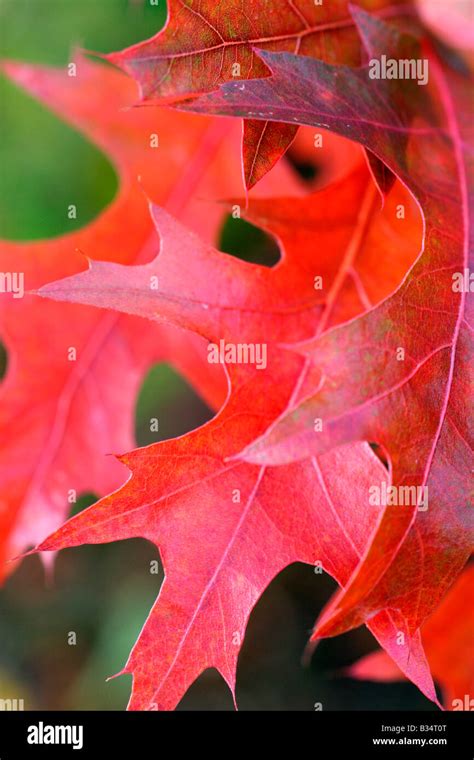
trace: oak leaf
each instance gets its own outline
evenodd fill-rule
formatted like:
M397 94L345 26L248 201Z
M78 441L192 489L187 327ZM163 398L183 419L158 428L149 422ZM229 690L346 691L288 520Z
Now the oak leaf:
M196 336L159 324L144 332L139 319L102 313L80 306L60 306L40 300L26 293L22 299L11 293L2 293L0 304L0 333L8 353L8 369L1 386L0 439L0 477L2 484L0 519L0 571L2 575L13 568L4 562L34 544L63 521L72 504L83 491L105 494L123 481L124 468L106 454L134 447L133 426L135 400L146 371L156 362L168 361L192 383L212 407L219 407L226 394L225 378L206 362L205 344ZM77 57L75 77L69 77L67 71L6 61L2 68L8 76L97 144L113 161L119 174L118 197L90 224L76 232L50 240L26 242L0 241L0 267L3 272L21 273L27 292L51 280L80 271L84 265L84 253L93 257L98 250L102 259L132 264L153 254L154 234L143 189L212 240L222 219L222 210L215 204L204 204L200 197L215 197L241 189L238 161L228 160L238 133L232 124L175 113L152 114L146 109L132 109L134 85L127 77L109 67ZM158 132L162 150L153 150L149 139Z
M357 68L339 67L285 53L259 53L272 72L271 77L247 82L243 92L230 83L186 106L200 112L245 116L258 108L260 117L324 127L366 146L410 189L424 216L424 233L421 254L394 294L365 314L296 347L306 357L308 371L297 397L263 437L239 454L242 460L262 465L286 464L355 440L376 441L388 454L396 502L388 505L376 533L352 578L321 616L313 636L337 635L370 619L381 607L390 606L402 612L408 624L407 637L418 635L421 627L459 574L472 551L474 533L472 516L473 426L473 304L468 285L458 286L474 268L470 226L472 203L472 126L469 122L470 82L465 73L447 67L426 41L422 50L415 40L356 8L352 9L369 56L381 62L383 56L406 60L407 52L430 68L428 87L414 80L370 78L368 65ZM312 421L321 417L323 430L315 434ZM407 491L416 489L416 499L406 498ZM429 496L429 509L422 507L426 492Z
M265 76L270 72L264 61L255 54L254 47L272 51L278 50L321 59L331 63L357 65L360 61L360 42L350 13L348 0L333 0L329 3L310 3L299 0L252 0L244 5L238 0L217 3L213 0L169 0L166 26L151 38L121 51L103 57L121 67L139 82L142 101L151 104L177 103L216 89L223 82L236 81L241 89L245 88L244 80ZM295 124L274 122L270 119L263 121L249 117L244 123L242 154L246 185L250 189L272 168L294 139L297 129ZM359 6L393 17L413 13L413 7L401 0L356 0ZM380 166L374 161L375 172L379 172Z
M470 612L474 606L474 566L470 565L462 573L444 598L439 606L423 627L422 636L424 646L433 676L442 687L445 705L451 709L472 709L471 703L474 686L474 667L472 655L474 648L474 617ZM383 682L403 679L403 674L400 670L385 652L378 650L363 658L348 669L347 674L357 679L382 681Z
M274 576L293 561L319 563L343 586L356 567L382 513L369 504L369 484L388 480L388 473L366 444L357 444L286 467L257 467L234 459L244 442L255 438L291 399L304 379L304 360L279 346L313 332L315 323L323 330L364 310L396 288L391 267L378 262L378 276L372 271L377 253L385 248L388 260L396 259L400 278L416 257L421 231L419 213L401 184L395 185L381 210L377 190L364 163L348 177L318 193L288 203L279 199L251 201L247 216L277 236L283 257L274 269L248 264L218 252L201 242L158 207L151 208L162 243L157 258L145 266L127 266L91 261L88 271L41 288L40 295L59 300L93 304L184 326L215 342L267 346L265 366L227 365L231 386L228 401L213 421L184 437L139 449L119 458L132 471L129 481L118 491L74 518L39 545L38 550L49 551L85 543L99 543L143 535L159 547L165 570L165 584L123 671L134 675L131 709L172 709L196 677L207 667L216 667L234 692L237 657L251 609ZM418 634L399 647L396 633L407 624L396 610L382 609L367 625L410 678L435 702L436 695ZM395 210L402 198L407 205L406 228L409 243L402 247ZM325 283L323 294L314 289L314 275L321 272ZM150 275L159 278L160 290L150 292Z

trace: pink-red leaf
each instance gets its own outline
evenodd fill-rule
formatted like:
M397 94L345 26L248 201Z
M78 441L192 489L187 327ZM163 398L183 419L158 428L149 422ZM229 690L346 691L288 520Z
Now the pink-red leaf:
M368 503L370 482L387 480L387 472L366 445L359 445L283 468L254 467L233 457L245 440L252 440L289 401L305 378L303 359L279 347L278 342L296 340L320 325L320 330L360 312L397 287L390 267L375 261L383 240L386 246L387 261L397 260L399 278L415 258L421 230L418 213L402 185L395 185L382 210L367 168L361 165L350 177L312 196L288 203L282 200L252 202L247 216L276 234L282 246L282 261L273 270L243 263L207 247L160 209L152 209L161 240L161 252L151 264L136 268L92 261L88 271L43 288L41 294L51 298L100 305L185 326L213 340L256 342L268 347L268 364L260 370L251 366L230 367L231 393L224 408L213 422L183 438L139 450L122 458L133 474L122 489L76 517L38 547L43 551L89 542L103 542L141 534L159 546L168 579L124 670L135 674L131 708L173 707L190 684L205 667L216 666L233 690L237 655L251 609L271 578L291 561L319 561L344 586L363 554L367 542L382 514ZM381 610L368 625L410 678L433 700L437 699L418 633L410 636L402 647L396 644L398 630L409 631L405 619L395 610ZM409 242L401 254L394 210L402 198L407 205L406 228ZM322 274L324 285L322 294L313 288L315 274ZM151 277L159 282L158 291L150 288Z
M249 0L244 7L239 0L217 3L213 0L170 0L166 26L152 38L105 57L132 75L139 83L142 99L150 103L159 104L182 101L216 89L221 83L264 76L269 73L267 66L254 52L255 47L273 51L278 50L322 59L328 62L355 65L360 62L360 44L349 9L349 0L333 0L329 3L314 4L299 0ZM263 123L251 120L244 125L243 162L247 188L256 184L284 153L293 140L297 126L272 123L271 118ZM356 0L359 6L391 16L412 12L411 4L400 0Z
M231 83L189 105L191 110L256 117L326 127L363 144L388 166L410 189L423 211L425 228L422 253L395 294L367 313L298 347L307 358L308 371L297 398L265 435L242 453L243 459L256 464L280 464L313 455L352 440L375 441L389 453L393 487L429 489L429 508L422 512L421 491L408 505L388 506L374 538L349 582L321 618L314 635L335 635L370 619L384 605L403 611L411 635L415 635L459 573L472 549L473 385L472 298L468 288L453 285L473 269L471 220L472 196L467 183L472 177L472 127L466 117L470 83L465 76L445 68L428 46L422 53L410 37L400 37L395 29L360 11L354 12L369 55L424 56L429 62L430 82L427 88L416 81L371 79L368 65L354 70L284 53L261 53L273 76L247 82L243 91ZM321 419L322 431L315 433L314 418Z
M474 664L472 654L474 650L474 615L470 613L474 607L474 565L466 568L423 628L422 638L433 676L442 686L446 708L458 710L472 710L472 696L474 688ZM378 650L364 658L348 669L348 674L355 678L370 680L385 681L399 680L404 677L395 663L385 652Z

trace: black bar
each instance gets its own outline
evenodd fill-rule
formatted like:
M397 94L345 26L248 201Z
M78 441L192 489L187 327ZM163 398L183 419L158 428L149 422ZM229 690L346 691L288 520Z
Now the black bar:
M293 756L300 754L312 758L357 757L449 758L455 760L473 760L473 713L465 712L286 712L86 712L17 711L0 713L0 760L16 760L23 757L74 758L110 757L131 758L152 757L189 752L188 757L215 755L222 757L240 750L245 756L263 751L266 757L277 748L282 756L286 746ZM50 744L50 738L60 743Z

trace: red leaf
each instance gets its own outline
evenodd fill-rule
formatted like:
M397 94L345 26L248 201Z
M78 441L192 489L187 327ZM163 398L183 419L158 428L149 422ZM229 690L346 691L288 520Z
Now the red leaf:
M0 302L1 335L9 354L8 372L1 385L0 442L0 469L2 485L2 508L0 512L0 570L2 574L13 567L4 563L59 525L68 513L70 491L106 493L123 481L124 469L108 454L134 447L133 416L136 396L145 372L154 362L169 361L192 382L211 405L219 407L226 395L226 380L205 359L205 344L199 338L170 327L154 326L145 331L138 319L99 312L80 306L58 306L27 295L20 299L4 292ZM66 71L10 62L3 65L6 73L101 147L112 158L119 173L119 193L113 202L96 220L82 230L52 240L27 243L0 242L0 267L3 272L22 272L26 291L52 280L82 270L85 264L84 256L76 250L129 264L152 256L156 243L146 200L136 178L141 175L142 186L154 197L211 239L221 221L222 209L215 204L204 204L200 198L241 191L239 161L231 161L240 136L237 125L173 113L151 113L149 109L129 109L135 87L126 77L110 68L78 58L76 77L68 77ZM154 151L150 146L150 136L158 133L161 147ZM77 361L68 361L69 348L76 349ZM280 180L289 176L279 167Z
M415 636L463 567L472 547L472 365L472 298L453 287L453 279L473 270L469 231L469 199L465 175L472 170L469 160L470 125L462 118L463 105L469 102L469 82L460 74L444 69L428 47L430 82L428 89L414 81L370 79L368 67L349 69L283 53L261 53L273 76L246 83L244 93L231 83L189 105L192 110L247 116L259 111L259 117L322 126L357 141L373 152L408 186L423 211L425 227L423 251L395 294L364 315L299 346L307 358L308 370L297 399L261 439L243 451L243 459L260 465L282 464L319 453L351 440L367 440L379 443L390 454L392 482L401 495L404 487L429 488L429 510L417 513L416 506L388 506L376 534L351 579L323 615L313 636L335 635L369 620L380 608L388 605L404 614L408 636ZM359 10L356 16L366 46L371 56L418 57L414 41ZM323 419L323 432L314 434L314 417ZM397 360L398 349L404 349L403 360Z
M198 6L191 0L170 0L166 26L152 38L105 57L132 75L139 84L143 101L160 104L182 101L213 90L225 82L264 76L269 73L266 65L254 52L254 47L270 50L279 50L322 59L331 63L358 64L360 59L359 39L349 12L349 0L335 0L320 5L289 0L250 0L244 7L239 0L228 0L224 5L213 0L200 0ZM271 119L263 123L250 120L245 123L243 147L243 161L246 185L250 188L257 183L284 153L293 140L297 127L293 125L272 123ZM393 16L410 12L409 3L397 0L358 0L358 5Z
M152 209L161 238L161 252L152 263L138 268L91 261L90 270L41 289L42 296L98 305L169 321L192 329L213 340L266 342L269 360L264 373L249 365L231 369L231 397L214 421L187 436L139 450L120 458L132 471L131 479L118 491L76 517L39 546L40 550L54 550L87 542L99 543L141 535L158 545L166 571L165 584L125 668L135 676L131 708L173 708L187 688L205 667L216 667L234 690L237 656L250 611L268 583L282 568L294 561L320 562L343 586L351 575L381 514L368 503L369 483L386 480L387 472L365 444L357 444L302 463L280 468L257 467L229 458L268 425L304 381L302 358L280 349L276 342L296 340L312 331L314 318L319 317L320 330L367 308L367 299L379 300L396 286L389 266L380 265L376 276L372 269L377 251L386 243L387 261L397 260L399 277L416 255L420 229L418 216L404 188L396 184L383 210L377 209L377 194L365 167L359 167L349 178L321 192L289 204L283 200L253 201L248 216L274 232L284 247L282 261L274 270L247 264L206 247L161 210ZM374 617L368 625L381 643L396 656L402 668L433 701L437 699L418 635L412 636L405 646L395 647L395 632L406 623L400 615L387 610ZM403 198L407 205L408 248L398 247L393 204ZM314 272L322 272L326 287L321 295L313 287ZM150 291L150 277L158 277L159 291Z
M422 635L424 645L434 678L442 685L445 705L452 709L472 709L469 702L474 688L474 665L472 655L474 648L474 617L470 612L474 606L474 566L470 565L460 576L423 628ZM387 681L398 680L404 676L388 655L380 650L368 655L348 669L348 674L355 678L367 680Z
M261 122L254 120L245 120L243 127L243 151L242 156L245 181L247 188L252 188L278 161L288 148L297 132L298 127L290 125L273 123L269 121Z
M139 321L100 314L81 307L58 307L28 296L21 300L4 293L0 303L0 330L9 354L8 373L2 384L2 411L0 415L0 471L4 485L0 514L0 577L14 566L4 563L55 528L70 510L68 491L105 493L120 484L124 471L108 454L133 448L132 426L135 397L146 369L158 361L170 361L197 389L211 407L218 407L227 395L224 376L205 361L204 344L198 337L159 325L144 331ZM4 61L2 68L9 77L96 143L113 161L119 175L119 193L112 203L96 220L82 230L50 240L27 243L0 241L0 267L3 272L23 272L26 291L85 268L84 255L126 263L150 259L157 244L143 190L211 241L222 223L222 205L205 201L243 191L237 151L241 135L238 124L171 112L132 108L135 86L124 74L80 56L76 58L76 77L69 77L67 70ZM258 192L276 193L283 184L290 191L301 192L301 184L283 163L259 185ZM68 362L67 351L72 345L77 351L78 363ZM155 136L160 147L151 148ZM325 151L330 166L332 153ZM46 343L37 336L50 336Z
M162 209L152 205L151 210L161 241L159 254L148 265L132 266L91 260L87 271L42 287L38 294L57 300L92 305L168 322L195 331L210 340L262 339L270 344L292 343L314 333L312 318L321 315L325 326L361 313L391 292L415 259L422 231L418 210L401 183L395 186L383 209L378 208L378 196L366 166L360 164L349 176L321 191L301 198L252 199L245 216L277 236L281 250L281 261L273 268L250 264L215 250L181 225ZM402 231L409 235L406 241L402 235L395 212L400 201L407 207ZM315 276L322 279L321 287L315 287ZM385 249L384 258L380 258L381 244Z

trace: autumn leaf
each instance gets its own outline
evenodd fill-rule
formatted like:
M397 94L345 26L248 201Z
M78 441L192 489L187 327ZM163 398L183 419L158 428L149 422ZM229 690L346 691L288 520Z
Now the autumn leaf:
M471 548L468 477L473 465L468 413L464 410L472 351L468 297L452 281L466 272L468 125L458 117L459 104L467 101L463 75L446 70L428 46L430 85L369 78L369 67L336 66L339 34L329 30L335 58L323 61L270 48L259 53L241 32L229 42L220 26L222 8L211 8L222 44L212 37L206 3L178 5L176 35L169 36L173 15L160 38L172 46L183 29L191 29L170 53L162 84L179 87L195 69L195 25L201 26L205 44L222 46L222 61L232 47L248 56L263 78L203 86L186 95L163 97L183 109L246 117L247 140L258 144L247 165L247 182L258 179L284 151L288 122L293 134L299 123L331 130L362 145L367 154L329 186L305 197L263 198L233 202L233 207L277 239L281 259L273 268L249 264L215 250L210 241L223 205L193 207L189 197L203 187L210 196L235 197L218 156L237 124L213 119L205 136L191 114L176 114L196 126L194 148L177 155L169 173L135 145L114 101L105 127L97 113L93 77L82 97L64 88L64 110L92 119L93 137L119 163L132 199L100 234L85 238L89 266L76 255L32 284L57 321L60 345L62 316L68 308L96 320L93 336L101 335L102 324L139 324L131 340L143 363L148 351L139 342L169 336L170 361L182 361L198 373L193 382L211 398L218 414L208 423L190 434L115 457L130 478L118 489L53 532L33 551L49 552L86 543L100 543L142 536L158 547L165 571L164 584L122 672L134 675L130 709L172 709L203 669L216 667L235 695L238 655L252 609L271 580L287 565L300 561L328 571L342 588L323 614L313 636L334 635L364 622L400 669L430 699L438 703L422 636L434 611L463 568ZM356 8L352 10L368 56L419 57L418 42ZM344 25L346 64L360 61L360 44L353 21L347 17ZM160 126L156 136L168 146L165 161L182 147L176 122L170 121L170 134ZM146 119L171 112L134 108L125 119ZM289 168L281 163L262 181L276 187ZM202 47L198 59L213 68L213 50ZM137 172L150 199L151 218L135 179ZM217 365L222 363L229 389L223 403L222 377ZM242 16L240 12L227 17L226 34ZM313 33L299 32L297 53ZM291 2L292 13L304 22L300 6ZM409 500L392 504L393 490ZM144 57L152 73L156 73L154 57ZM199 350L197 364L187 341Z
M158 325L144 331L139 320L75 306L60 306L26 295L3 293L0 302L0 330L8 355L8 369L1 386L0 439L0 467L2 486L0 521L0 566L2 575L13 568L4 561L32 545L62 522L73 502L84 490L103 494L120 485L125 469L107 454L134 447L133 411L139 387L148 368L157 361L169 361L195 386L212 407L220 406L227 392L224 377L206 362L205 343L191 334ZM93 222L80 231L50 240L24 243L0 241L0 265L2 272L21 273L25 292L56 278L80 271L84 266L84 253L93 256L99 249L101 258L129 263L144 260L153 253L154 233L143 191L136 181L140 173L143 188L210 238L215 236L223 210L198 198L240 189L238 160L232 174L228 153L233 125L174 114L153 115L145 109L126 109L133 100L133 84L119 72L79 57L76 61L76 77L69 77L66 71L11 62L3 64L7 75L93 140L111 157L119 173L119 193L111 205ZM157 132L161 141L162 152L151 149L150 139ZM205 216L202 212L203 205L211 206Z
M158 545L167 575L164 586L124 670L134 674L132 709L172 709L188 687L205 667L216 667L234 692L237 657L250 611L271 579L291 561L318 562L343 586L355 568L381 513L369 503L369 483L387 480L387 472L364 443L287 467L257 467L232 459L234 453L257 435L297 391L305 364L299 356L282 349L278 343L297 340L320 324L320 330L362 311L395 288L394 271L400 278L417 255L421 230L419 214L403 186L396 184L382 209L368 169L362 164L348 177L318 193L289 202L254 200L247 215L277 236L282 250L282 261L272 269L248 264L210 249L158 207L152 209L161 241L160 253L150 265L130 267L93 261L88 271L42 288L39 294L51 298L99 305L185 326L214 341L238 341L266 347L265 367L229 366L231 393L224 408L210 424L181 438L147 447L120 458L131 469L131 479L118 491L74 518L37 548L44 552L88 542L97 543L141 535ZM396 611L382 610L368 624L374 634L430 699L437 700L419 637L414 635L405 647L396 645L396 634L405 623ZM400 200L406 201L408 241L403 251L394 208ZM379 261L378 277L373 269L379 249L386 250L387 262L399 259L393 271ZM323 275L324 293L314 289L315 273ZM149 290L152 276L161 283L158 291ZM183 262L187 262L187 278L182 278Z
M367 167L361 162L349 176L321 191L299 198L254 199L244 215L274 235L280 244L281 260L272 268L248 263L217 251L181 225L162 209L152 204L151 211L161 242L159 254L147 265L133 266L91 260L87 271L40 288L39 294L56 300L88 304L172 323L200 334L209 340L256 340L256 335L267 343L292 343L314 333L314 321L324 310L324 326L364 311L393 290L416 257L422 233L419 211L401 184L395 187L383 208ZM396 209L401 201L406 205L407 213L401 227L396 217ZM381 244L384 248L384 258L379 257Z
M474 608L474 567L470 564L459 577L439 606L423 627L422 638L433 676L442 686L446 707L457 710L467 710L472 709L470 702L474 684L474 676L472 652L474 648L474 616L468 612ZM347 670L347 674L354 678L366 680L390 681L403 679L403 674L385 652L378 650L361 659Z
M303 56L309 56L330 62L357 65L360 61L360 41L350 14L348 0L333 0L329 3L309 3L298 0L252 0L243 6L240 0L232 0L224 4L203 0L196 4L193 0L169 0L166 26L152 38L104 57L123 69L138 81L143 101L156 104L176 103L216 89L223 82L263 77L270 72L262 58L256 55L254 48L287 51ZM296 133L297 125L247 119L244 124L243 143L243 162L246 185L250 189L272 168L291 143ZM357 0L357 4L366 9L386 15L401 16L414 11L404 0Z
M122 482L124 469L106 454L133 448L133 412L138 389L147 369L156 362L168 361L187 378L212 408L219 408L227 393L225 377L205 360L205 344L198 337L164 326L150 327L144 332L139 321L100 314L81 307L59 307L30 297L18 298L3 292L0 301L0 331L8 353L8 372L2 383L2 410L0 414L0 468L3 486L0 515L0 576L14 568L4 561L18 554L62 523L74 498L86 490L104 494ZM118 197L90 224L80 231L50 240L22 243L0 241L0 270L23 274L23 290L30 291L49 281L83 270L86 256L125 263L145 261L155 253L156 241L145 193L184 220L205 239L213 242L222 224L224 208L213 200L243 191L238 154L240 131L235 123L169 112L132 108L135 85L120 72L77 55L73 77L68 70L4 61L2 72L99 146L112 160L119 174ZM303 186L291 168L281 163L257 188L257 192L276 193L284 185L289 192L300 193ZM332 172L332 148L319 151L329 177ZM68 361L70 349L76 353L77 361ZM48 341L37 339L47 334Z
M354 70L284 53L260 53L272 72L271 77L246 83L244 93L231 83L189 105L191 110L246 116L258 109L260 117L325 127L360 143L371 150L410 189L422 211L425 225L422 253L395 293L364 315L300 345L297 350L307 358L307 373L297 397L261 439L247 447L240 456L246 461L262 465L283 464L320 453L353 440L375 441L389 453L393 488L401 498L388 505L376 533L348 584L322 615L313 637L339 634L368 620L384 605L402 611L408 624L407 636L415 636L460 572L472 550L472 352L472 300L465 285L458 285L473 268L470 240L467 177L471 171L469 147L472 128L463 114L469 99L469 82L463 74L445 68L427 44L422 53L430 69L428 87L413 81L370 78L368 65ZM361 34L372 60L404 50L415 43L366 13L354 10ZM416 499L403 503L406 488L416 489ZM320 419L321 432L314 433L314 419Z

